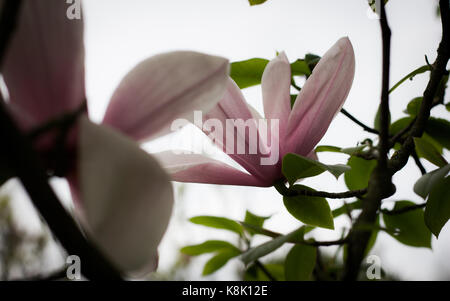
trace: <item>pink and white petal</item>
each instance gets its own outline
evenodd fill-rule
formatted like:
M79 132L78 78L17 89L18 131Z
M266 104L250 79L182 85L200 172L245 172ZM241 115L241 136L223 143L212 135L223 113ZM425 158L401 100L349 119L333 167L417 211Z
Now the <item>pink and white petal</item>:
M15 107L13 113L23 129L27 130L69 111L77 110L85 100L84 77L83 20L69 20L66 15L67 7L66 1L56 0L37 1L33 0L24 0L21 7L17 27L7 50L2 72L10 97L10 101ZM23 122L24 118L19 115L28 116L28 122Z
M87 118L81 118L80 123L79 160L78 170L82 213L82 218L85 222L88 231L100 248L121 270L132 273L154 270L157 256L157 248L166 230L171 214L173 202L173 191L169 177L156 160L143 150L133 141L110 128L91 123Z
M137 140L141 141L168 133L172 121L178 118L184 118L188 120L193 120L195 110L207 111L216 105L225 91L229 68L228 60L223 58L189 51L179 51L156 55L142 62L126 75L114 93L104 118L103 122L114 127Z
M218 104L206 114L203 117L203 125L195 124L201 126L204 133L220 148L225 152L234 160L247 170L251 174L262 180L273 177L275 170L273 166L261 165L261 158L269 156L270 152L270 148L265 144L266 140L261 137L258 121L253 118L254 114L248 106L240 89L232 79L229 79L225 94ZM212 130L207 127L208 124L214 125Z
M326 52L315 68L312 74L308 79L298 96L288 122L288 131L286 152L293 152L304 156L310 153L326 132L332 120L339 111L348 95L353 81L355 68L355 61L353 48L349 38L342 38L335 43L331 49Z
M254 186L262 186L260 187L270 186L270 183L265 183L250 174L245 173L226 164L199 154L187 153L181 153L181 150L178 155L173 151L167 151L154 154L155 156L169 173L174 181L212 184L229 185Z
M284 52L282 52L276 58L269 62L264 71L261 84L265 117L268 119L279 119L280 139L283 141L288 121L289 115L291 111L290 98L291 74L290 64Z

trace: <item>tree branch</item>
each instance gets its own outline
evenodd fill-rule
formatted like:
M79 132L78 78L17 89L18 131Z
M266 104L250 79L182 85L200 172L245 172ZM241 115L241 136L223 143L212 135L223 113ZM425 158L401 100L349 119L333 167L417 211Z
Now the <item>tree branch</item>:
M287 187L281 182L277 182L274 186L281 195L289 197L300 196L321 197L335 199L339 199L355 197L361 197L367 192L367 188L363 189L348 191L335 193L335 192L318 191L304 190L297 190L299 189L294 190Z
M370 231L361 231L359 226L369 225L373 225L377 215L377 211L381 204L381 200L387 197L395 191L395 187L387 185L386 179L391 179L392 175L405 166L409 157L414 150L414 137L420 137L423 133L433 104L433 100L440 82L446 71L446 66L449 59L450 45L449 40L450 36L449 11L449 7L448 0L440 0L439 4L441 13L442 25L442 39L438 48L437 57L430 75L430 79L424 92L422 102L419 113L406 138L402 144L401 149L395 153L387 163L387 173L384 162L385 156L381 156L369 182L368 192L363 203L363 208L362 212L355 223L350 234L350 239L348 247L348 257L345 268L344 280L356 280L359 270L370 235ZM380 21L383 33L383 42L386 38L386 30L382 28L387 26L385 10L383 5L381 5L381 17ZM383 139L381 150L387 154L388 150ZM383 54L387 54L386 49L386 43L383 43ZM386 128L383 129L380 134L386 135ZM383 78L383 90L385 87L385 81ZM386 111L387 106L385 102L383 106ZM384 68L386 60L383 60ZM386 117L385 111L382 116ZM388 74L383 71L383 75Z
M406 213L414 210L421 209L425 207L426 207L426 203L422 203L422 204L413 205L409 206L394 210L384 210L386 209L381 210L382 213L388 215L396 215Z
M379 134L379 131L370 127L366 125L360 121L355 117L343 108L341 110L342 115L343 114L355 123L361 127L366 131L370 133L377 134Z
M395 188L392 183L391 179L392 177L387 168L388 154L390 148L389 123L389 80L390 58L390 44L391 32L387 20L384 4L382 1L380 15L380 23L382 38L382 55L383 59L382 68L382 87L380 107L380 128L378 149L379 153L377 165L372 173L369 181L368 192L362 205L362 211L349 234L348 253L343 279L346 280L356 280L358 275L361 263L372 232L366 228L374 224L376 220L378 208L380 207L382 199L390 196L395 192Z

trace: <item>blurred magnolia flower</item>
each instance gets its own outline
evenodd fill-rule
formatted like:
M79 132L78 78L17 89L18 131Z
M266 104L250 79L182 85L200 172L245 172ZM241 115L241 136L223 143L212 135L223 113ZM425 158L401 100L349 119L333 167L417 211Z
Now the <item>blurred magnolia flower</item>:
M92 123L84 112L75 122L64 146L69 153L72 148L76 159L65 175L69 180L76 203L76 215L103 252L123 271L130 272L155 270L157 262L157 247L167 227L173 203L173 193L169 177L155 159L141 149L137 143L165 133L173 119L189 116L193 110L209 110L219 101L225 91L229 65L226 59L193 52L172 52L154 56L140 63L126 75L115 91L107 109L102 125ZM65 114L79 110L85 101L84 66L83 21L66 19L67 4L60 0L49 0L43 1L25 0L22 5L19 23L9 46L2 72L9 95L8 107L22 129L27 132ZM44 150L54 147L54 136L48 135L37 149Z
M258 140L262 140L268 149L253 154L249 153L239 154L227 152L229 156L243 167L248 173L241 171L223 163L198 154L176 154L172 152L158 153L157 157L171 174L173 180L183 182L256 186L268 187L273 185L276 180L282 178L281 167L282 158L288 153L293 153L308 157L315 158L314 147L324 135L334 117L340 110L350 90L354 76L355 62L353 48L348 38L341 38L326 53L319 62L299 93L292 108L290 100L291 73L290 65L286 56L283 52L267 65L262 76L262 90L264 110L268 125L269 134L265 137L258 131ZM239 88L233 80L229 79L225 95L222 99L207 115L205 119L219 119L224 125L226 120L254 120L255 124L261 117L254 108L247 104ZM229 143L233 146L237 144L250 145L249 135L245 134L231 141L217 136L214 132L210 133L202 129L214 143L225 152ZM269 165L261 165L261 159L268 157L274 152L278 157L275 164ZM278 120L279 128L270 126L271 120ZM278 142L267 145L269 140Z

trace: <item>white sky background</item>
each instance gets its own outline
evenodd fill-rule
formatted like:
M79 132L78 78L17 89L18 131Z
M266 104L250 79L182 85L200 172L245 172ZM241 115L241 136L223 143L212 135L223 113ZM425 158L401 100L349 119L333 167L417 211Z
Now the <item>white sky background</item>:
M194 50L226 57L231 61L242 60L254 57L273 58L276 51L285 51L291 62L309 52L321 55L342 36L349 36L354 48L356 59L356 73L352 89L344 107L366 124L371 125L379 102L381 81L381 42L378 21L368 17L367 0L326 1L270 0L261 6L249 7L247 0L180 0L176 1L148 0L88 0L84 2L87 91L90 113L93 120L100 121L115 87L129 70L142 60L157 53L175 50ZM175 262L180 247L213 238L237 239L232 235L190 224L186 219L196 215L216 215L243 220L246 208L259 215L274 215L265 225L274 231L287 232L298 226L299 222L289 215L283 207L281 198L275 189L194 184L176 185L184 192L177 197L174 217L160 249L160 270L165 271ZM436 16L436 1L424 0L390 0L387 9L392 34L391 85L414 69L424 64L424 54L433 62L441 33L440 21ZM450 249L450 225L442 230L439 241L433 240L433 250L403 246L387 235L382 233L372 253L381 256L383 268L405 279L419 280L450 278L450 264L448 260ZM339 113L320 144L354 147L357 142L371 136ZM413 83L408 81L390 96L393 121L404 115L402 111L411 98L422 95L428 77L423 75L415 78ZM404 199L421 202L421 198L412 192L413 183L419 176L419 170L411 163L396 175L397 193L390 200ZM328 173L303 182L319 190L346 191L343 177L338 181ZM173 147L182 136L168 137L144 146L150 153ZM318 230L317 239L335 239L341 234L339 227L349 226L345 216L337 220L338 231ZM244 90L247 100L262 113L260 86ZM234 269L242 265L236 260L208 279L234 279ZM348 156L322 153L318 157L325 163L345 163ZM189 274L190 279L200 279L202 264L210 257L202 256ZM449 118L443 109L435 111L437 116ZM338 200L329 200L333 208L343 204ZM207 138L198 133L197 142ZM227 157L221 156L227 163L234 164ZM436 168L425 163L428 170ZM285 248L276 254L287 252Z
M348 36L354 47L356 58L356 73L352 89L344 107L370 126L379 102L381 79L381 42L378 21L368 17L366 0L332 1L269 0L265 5L250 8L246 0L192 0L186 1L126 0L89 0L85 3L87 92L91 116L96 120L101 120L110 97L123 76L138 62L157 53L175 50L193 50L223 56L233 61L256 57L273 58L276 51L284 50L291 61L311 52L321 55L342 36ZM183 185L185 193L177 199L175 215L161 248L161 270L167 269L177 257L177 249L183 245L203 242L208 238L235 238L219 230L212 230L189 224L186 220L192 216L206 214L242 219L247 208L260 215L275 215L266 226L277 231L289 231L300 224L286 212L276 191L271 189L193 184ZM392 33L391 84L422 64L426 53L433 62L441 33L440 24L435 12L437 1L423 0L391 0L387 7ZM450 266L447 255L450 251L450 227L446 225L438 241L433 242L434 250L404 247L385 234L380 235L380 240L372 253L380 255L384 268L407 279L434 279L450 275ZM346 147L353 146L368 135L342 115L338 115L320 144L328 144ZM392 94L391 105L393 117L399 117L409 100L422 94L428 76L417 76L413 83L407 82ZM411 164L395 177L398 192L392 199L405 199L421 202L420 198L412 192L412 185L419 174L415 166ZM338 183L331 175L324 175L304 182L314 187L331 191L344 191L343 178ZM244 90L248 101L262 112L260 87ZM148 145L146 149L154 152L175 146L174 139L166 138ZM227 279L233 276L233 267L241 265L236 261L222 271L212 276L213 279ZM320 160L331 163L344 163L347 156L320 154ZM336 237L341 231L322 230L317 237L327 239ZM198 264L189 276L196 280L200 277L202 264ZM332 206L341 205L340 201L329 200ZM205 256L196 261L202 263L210 257ZM346 217L341 217L339 224L345 225ZM442 109L439 115L445 116Z

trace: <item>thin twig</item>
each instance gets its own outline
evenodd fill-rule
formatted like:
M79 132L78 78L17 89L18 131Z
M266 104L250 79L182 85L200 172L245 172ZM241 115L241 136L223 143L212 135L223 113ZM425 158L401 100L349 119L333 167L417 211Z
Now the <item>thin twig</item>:
M341 110L342 115L343 114L355 123L361 127L367 132L375 134L379 134L379 131L370 127L366 125L360 121L355 117L343 108Z
M302 189L304 190L298 189L293 189L287 188L283 182L277 182L274 186L281 195L290 197L299 196L321 197L335 199L339 199L355 197L361 197L367 192L367 188L363 189L349 191L341 192L335 192L317 191Z
M386 215L396 215L406 213L414 210L421 209L425 207L426 207L426 203L421 203L423 204L418 204L405 207L399 209L391 210L382 209L381 212Z
M412 156L416 164L416 165L419 169L422 175L426 174L427 172L424 166L423 166L417 153L414 148L411 155Z
M267 269L259 260L255 260L254 264L255 264L256 268L257 267L268 277L270 281L277 281L277 280Z

